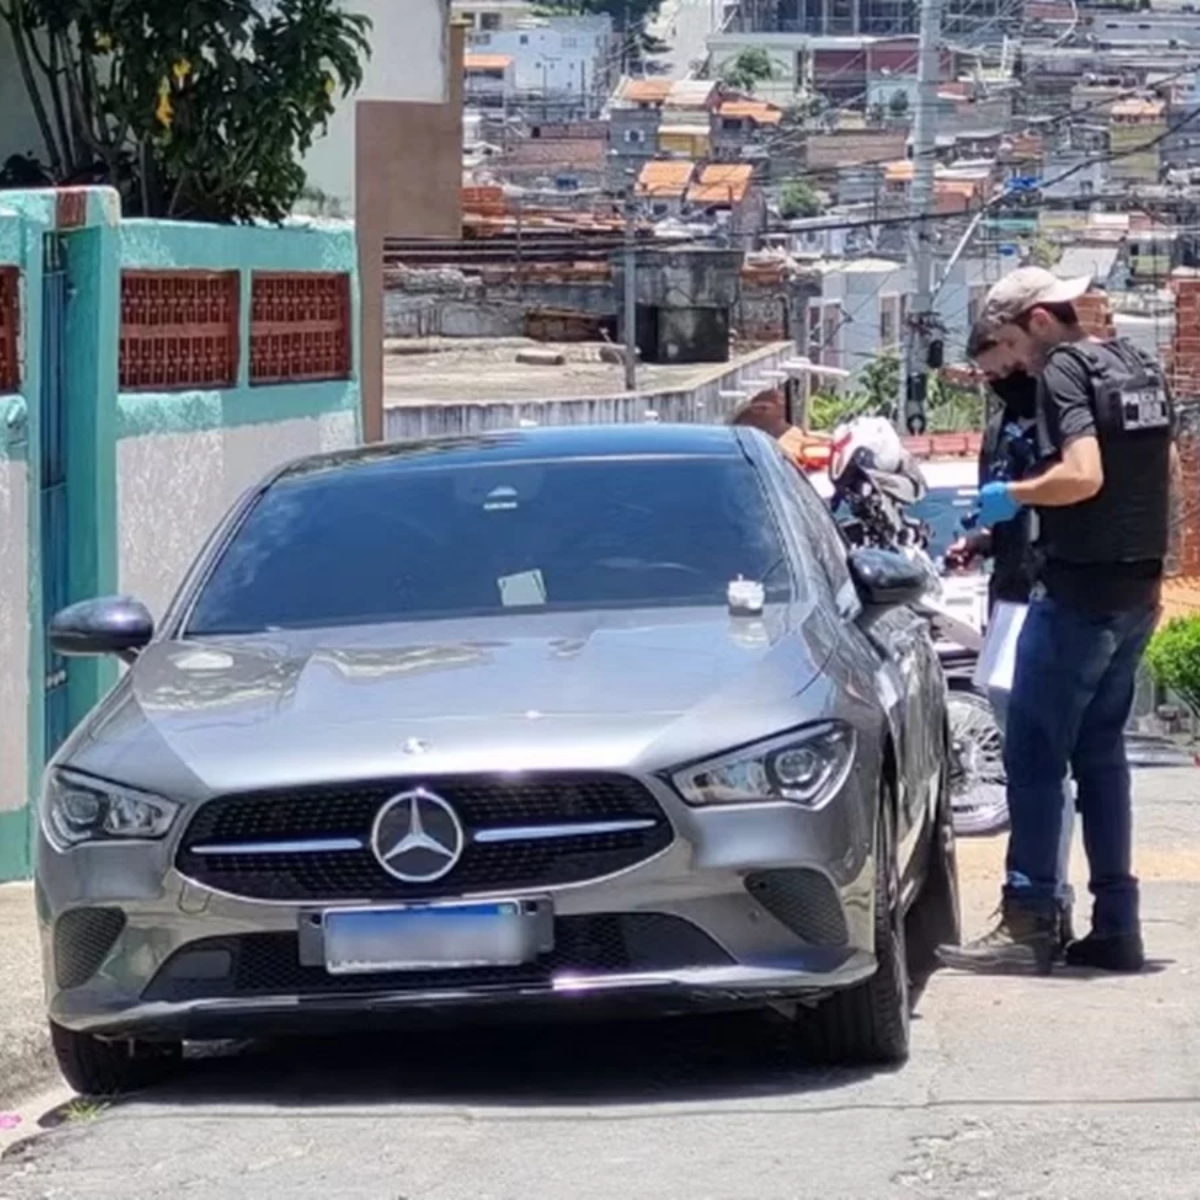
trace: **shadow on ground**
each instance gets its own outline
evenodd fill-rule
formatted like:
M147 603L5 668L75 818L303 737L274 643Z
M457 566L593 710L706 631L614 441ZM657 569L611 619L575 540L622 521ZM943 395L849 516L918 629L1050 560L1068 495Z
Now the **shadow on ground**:
M191 1059L179 1079L137 1101L162 1105L270 1106L292 1108L407 1103L512 1107L552 1105L630 1105L694 1102L834 1089L862 1079L868 1072L806 1066L784 1020L756 1014L541 1026L524 1025L430 1030L398 1030L357 1037L292 1039L207 1048L201 1057Z

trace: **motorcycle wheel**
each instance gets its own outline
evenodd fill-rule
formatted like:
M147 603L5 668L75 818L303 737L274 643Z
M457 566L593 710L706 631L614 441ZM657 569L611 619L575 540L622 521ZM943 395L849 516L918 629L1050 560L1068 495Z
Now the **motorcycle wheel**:
M1008 823L1006 779L1003 761L1003 736L988 699L971 690L953 688L948 695L948 711L954 759L952 782L952 809L955 834L966 836L984 836L1004 830Z

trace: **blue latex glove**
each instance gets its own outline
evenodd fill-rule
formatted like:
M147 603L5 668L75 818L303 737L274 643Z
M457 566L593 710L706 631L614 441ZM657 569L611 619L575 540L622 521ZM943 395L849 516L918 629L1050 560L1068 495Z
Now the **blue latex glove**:
M992 482L985 485L979 493L978 519L980 526L989 527L1012 520L1020 512L1021 506L1013 499L1008 484L1003 482Z

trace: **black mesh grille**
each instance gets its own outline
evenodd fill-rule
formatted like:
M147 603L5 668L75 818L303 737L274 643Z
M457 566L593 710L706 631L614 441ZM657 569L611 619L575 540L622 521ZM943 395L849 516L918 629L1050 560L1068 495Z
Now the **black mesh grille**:
M803 869L782 869L754 873L747 877L746 887L757 901L798 937L813 946L841 946L849 939L846 919L837 893L831 881L820 872Z
M336 976L300 962L297 934L265 933L207 939L187 944L165 963L143 995L146 1001L180 1002L191 999L238 996L346 994L428 990L548 985L554 974L573 971L594 974L649 971L727 965L732 961L726 952L689 921L662 914L631 914L560 917L555 922L555 949L535 962L523 966L383 973L357 976ZM231 969L224 978L192 979L190 965L202 956L211 962L214 951L228 953Z
M57 985L62 988L71 988L83 985L95 974L113 948L125 926L125 915L121 910L113 908L81 908L66 912L57 921L54 928L54 965Z
M516 779L468 778L392 781L355 787L296 789L217 798L198 811L183 839L176 863L182 873L199 882L237 895L274 900L396 899L560 885L598 877L636 864L669 846L673 836L669 823L654 799L639 782L622 776L576 774ZM369 849L281 855L252 854L197 855L193 847L247 842L347 838L368 840L377 810L398 792L424 783L453 806L466 831L468 844L459 863L449 875L428 886L403 883L385 872ZM496 843L471 841L475 834L490 828L625 819L653 821L653 825L642 829L549 839Z

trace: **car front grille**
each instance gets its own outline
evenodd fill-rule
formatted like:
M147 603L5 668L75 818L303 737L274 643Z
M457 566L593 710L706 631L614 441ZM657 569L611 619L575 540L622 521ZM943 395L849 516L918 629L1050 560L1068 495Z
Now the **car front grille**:
M393 781L356 786L303 788L221 797L203 804L185 833L177 857L177 868L192 880L221 891L250 898L286 901L419 899L425 897L548 887L591 880L635 865L667 848L674 836L664 813L643 784L621 775L575 773L513 777L462 777ZM442 878L427 884L403 882L385 871L370 848L371 827L382 805L399 793L419 786L432 790L453 808L465 832L465 847L458 863Z
M648 972L731 964L732 958L716 943L689 921L665 914L633 913L559 917L555 922L555 949L534 962L519 966L393 972L358 975L331 975L320 967L301 964L298 934L285 932L261 933L204 939L185 945L167 960L144 993L143 1000L179 1003L204 998L258 997L273 995L324 995L549 986L555 975L570 973L593 975Z

